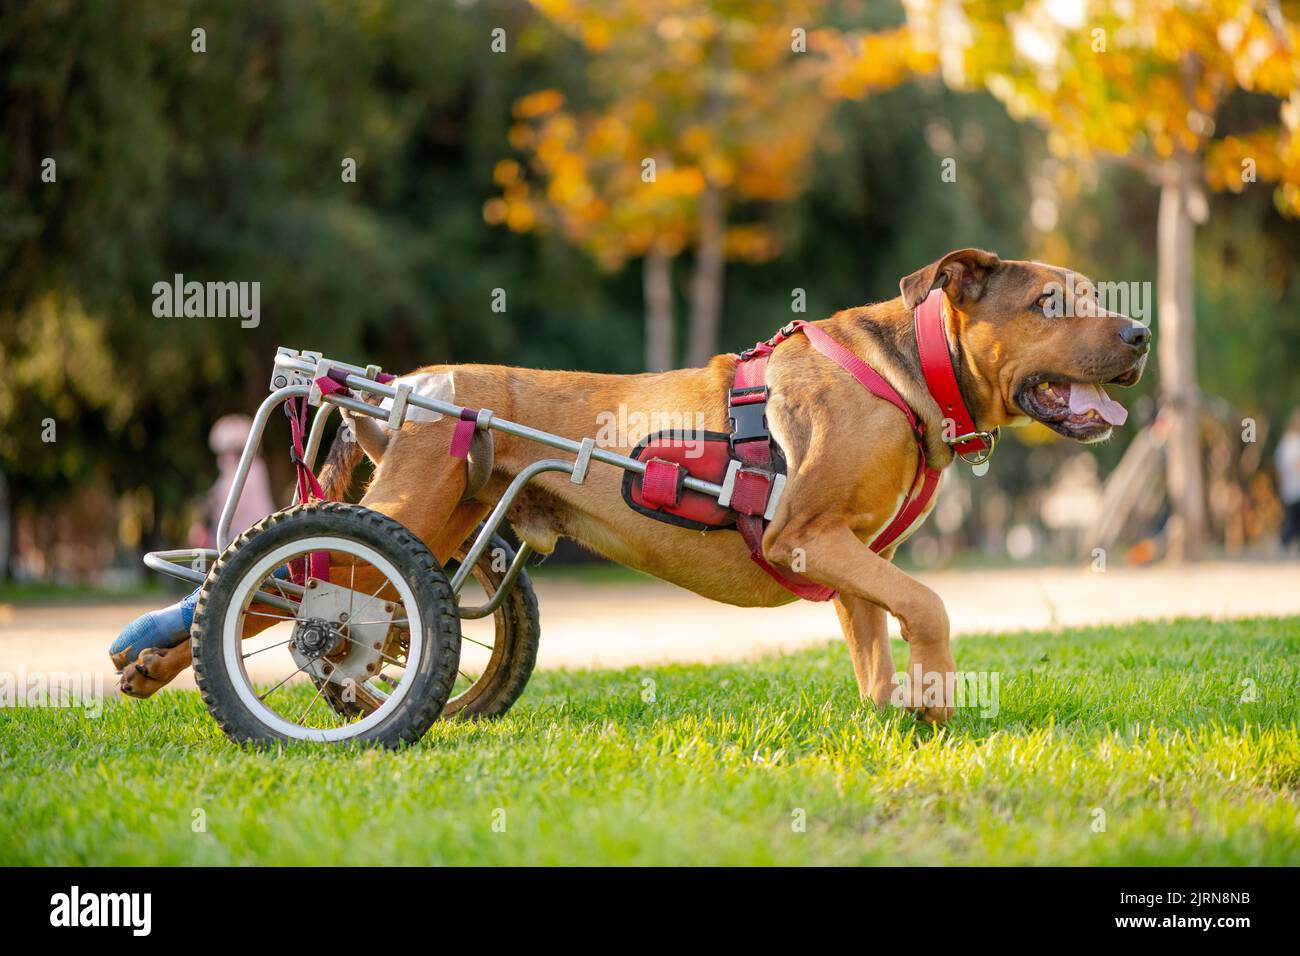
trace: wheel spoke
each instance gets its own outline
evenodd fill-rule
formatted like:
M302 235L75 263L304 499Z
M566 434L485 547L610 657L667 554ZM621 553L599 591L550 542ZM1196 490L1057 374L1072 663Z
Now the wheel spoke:
M246 659L262 652L282 646L290 642L293 638L288 638L283 641L263 647L245 654L241 655L242 659Z
M266 698L268 697L291 679L304 670L307 665L303 664L295 671L282 680L264 694L258 697L259 700L265 702Z
M492 644L487 644L473 638L467 636L462 633L462 640L472 643L489 650L495 650L495 646Z
M356 556L352 555L349 589L349 600L347 614L347 620L351 624L355 591Z
M265 612L258 612L250 609L245 612L247 615L287 621L298 621L297 615L292 616L273 614Z
M276 590L278 594L286 600L293 600L283 588L279 579L273 574L266 579L268 580Z
M316 694L296 722L301 725L322 695L329 682L329 675L320 678L319 685ZM334 668L331 664L329 673L333 674Z

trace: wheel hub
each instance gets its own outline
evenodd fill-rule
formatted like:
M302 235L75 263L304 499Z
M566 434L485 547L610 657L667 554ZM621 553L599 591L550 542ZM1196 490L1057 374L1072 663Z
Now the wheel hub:
M314 661L338 653L346 642L346 636L338 629L325 620L318 618L311 618L297 622L292 637L293 648L306 659Z
M322 580L312 579L304 595L288 648L297 664L317 678L337 684L353 681L360 684L377 675L382 668L392 620L396 617L397 606L383 598L358 592Z

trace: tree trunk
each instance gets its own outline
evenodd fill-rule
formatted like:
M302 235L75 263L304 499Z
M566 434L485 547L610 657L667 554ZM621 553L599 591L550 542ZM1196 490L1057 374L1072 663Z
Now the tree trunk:
M1194 316L1193 247L1195 225L1189 207L1195 186L1195 161L1191 155L1181 155L1163 168L1158 219L1158 304L1159 326L1157 338L1162 408L1170 423L1167 442L1167 483L1171 509L1168 557L1176 562L1201 557L1205 543L1205 504L1199 436L1198 391L1196 382Z
M702 367L717 353L718 348L725 268L725 217L720 189L710 184L701 195L698 210L698 231L694 267L690 289L690 335L688 355L688 364L693 367Z
M645 306L645 366L647 371L663 371L673 367L674 342L674 319L672 295L671 258L652 248L644 257L643 268L643 290Z

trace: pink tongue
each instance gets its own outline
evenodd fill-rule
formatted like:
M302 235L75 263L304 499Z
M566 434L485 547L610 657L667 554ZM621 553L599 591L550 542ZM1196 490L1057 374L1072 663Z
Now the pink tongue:
M1127 418L1127 411L1121 404L1110 398L1102 388L1096 385L1082 385L1071 383L1069 405L1070 411L1075 414L1083 414L1089 411L1095 411L1108 423L1116 426L1123 425Z

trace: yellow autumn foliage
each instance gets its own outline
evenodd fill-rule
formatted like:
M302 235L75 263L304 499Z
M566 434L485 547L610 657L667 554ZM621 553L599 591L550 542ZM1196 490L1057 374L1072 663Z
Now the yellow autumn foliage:
M728 208L789 201L799 194L820 133L838 99L863 96L897 84L914 72L933 68L934 56L912 43L907 28L850 36L822 25L833 8L829 0L758 0L744 4L709 3L702 0L533 0L533 7L588 50L590 88L604 94L597 109L573 110L560 90L539 90L516 101L508 141L518 158L499 162L492 177L503 192L483 207L484 220L519 231L546 227L588 250L600 265L613 269L653 248L670 255L691 244L696 234L699 201L709 188L722 191ZM763 222L729 222L725 244L729 258L762 262L780 253L776 236Z
M963 88L987 87L1015 116L1039 120L1051 129L1049 144L1054 154L1081 156L1098 151L1160 162L1181 154L1203 158L1206 181L1212 188L1239 191L1247 185L1241 165L1248 159L1259 179L1278 182L1277 203L1285 213L1299 214L1300 168L1295 116L1300 79L1300 12L1296 3L1253 0L905 0L914 45L933 52L946 83ZM1277 125L1250 135L1216 139L1214 117L1235 90L1277 97L1281 105Z

